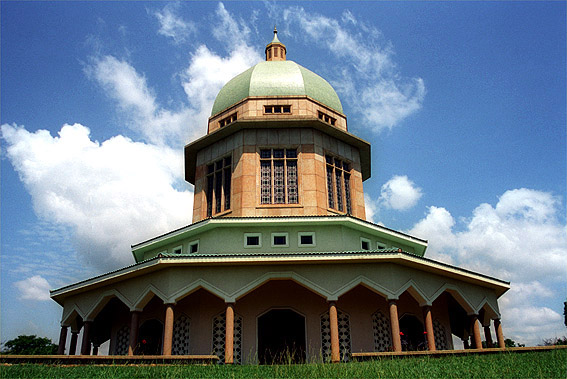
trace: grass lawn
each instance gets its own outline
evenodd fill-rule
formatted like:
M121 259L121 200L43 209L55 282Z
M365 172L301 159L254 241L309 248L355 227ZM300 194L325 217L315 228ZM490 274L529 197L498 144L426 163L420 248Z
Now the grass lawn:
M522 353L505 352L500 354L432 357L383 358L378 360L365 362L355 362L343 364L318 364L262 366L256 365L231 366L211 365L207 366L189 365L130 366L105 365L63 366L31 364L0 365L0 378L185 378L352 378L567 378L567 349L560 350Z

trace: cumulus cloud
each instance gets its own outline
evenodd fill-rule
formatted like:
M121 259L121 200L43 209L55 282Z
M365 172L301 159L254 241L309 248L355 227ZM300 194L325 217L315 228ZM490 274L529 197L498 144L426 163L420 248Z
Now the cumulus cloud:
M161 106L143 74L127 61L111 55L93 57L84 72L103 88L106 94L115 101L130 130L144 142L137 142L121 134L102 142L90 140L90 129L80 124L64 125L55 138L46 130L31 132L21 126L5 124L1 127L2 137L7 143L7 155L32 198L35 212L44 220L71 228L73 235L73 243L80 257L94 267L105 270L131 263L131 254L127 246L187 224L191 222L192 192L184 187L181 145L205 133L207 122L216 94L227 81L259 61L261 57L248 40L250 33L241 20L235 20L221 3L215 12L224 28L216 28L215 38L223 41L230 37L226 55L218 54L204 45L198 46L191 56L187 67L177 75L188 99L175 110ZM160 33L175 38L181 38L177 33L190 30L180 25L188 24L176 15L176 6L167 5L155 15L161 23Z
M406 210L411 208L416 205L422 194L421 188L417 187L413 181L409 180L407 176L394 176L382 186L379 201L380 205L389 208L397 210Z
M32 198L35 212L41 217L56 223L71 226L74 231L74 240L79 254L92 265L101 269L108 269L131 263L131 255L127 244L132 244L187 224L191 221L192 191L177 189L183 172L181 152L165 147L136 142L122 136L117 136L101 143L91 140L89 129L79 124L63 126L55 138L46 129L32 133L20 126L4 124L1 128L3 137L8 144L7 155Z
M499 303L505 324L505 332L507 337L530 345L540 344L544 338L548 338L559 337L565 334L565 329L562 315L547 306L542 304L549 303L556 295L552 289L538 281L531 282L513 282L510 291L501 299Z
M250 31L243 22L236 20L225 8L221 2L216 9L216 19L223 26L214 29L214 38L226 43L227 55L223 56L211 50L205 45L199 45L191 55L188 67L179 72L177 76L181 80L179 84L187 95L187 101L178 105L177 109L168 109L158 104L155 93L148 85L145 76L137 71L129 62L110 55L93 57L91 64L85 68L86 73L99 83L109 97L115 100L128 127L150 143L155 144L181 147L186 143L206 133L208 119L216 96L224 84L262 59L258 51L250 45L249 38ZM167 5L161 13L171 12ZM178 18L179 23L185 22Z
M418 237L428 239L427 255L431 258L438 259L450 264L454 263L451 251L455 248L457 239L453 231L455 221L452 215L445 208L432 206L428 208L428 213L426 217L418 222L409 233Z
M91 65L86 68L87 74L92 77L99 83L109 96L117 102L123 116L127 118L127 126L138 133L150 143L159 144L181 144L198 133L192 129L198 127L192 122L190 109L186 106L177 111L172 111L161 107L157 104L155 96L147 84L146 78L137 72L135 68L124 60L120 60L113 56L96 57ZM200 124L201 130L206 130Z
M316 13L310 13L301 7L291 7L283 10L283 16L288 28L297 31L311 41L315 40L344 61L343 69L335 71L337 75L329 78L341 95L342 100L346 100L359 117L376 132L386 129L390 129L402 120L420 109L426 92L423 78L407 78L401 75L393 60L394 53L391 44L383 39L380 31L361 22L348 10L344 12L340 20L333 19Z
M14 286L18 289L21 299L28 300L45 301L50 300L49 291L50 289L50 285L46 279L38 275L36 275L20 281L15 282Z
M503 319L507 320L506 333L530 344L540 343L542 338L552 337L565 332L560 315L548 307L538 305L541 299L554 297L558 303L564 301L564 295L557 292L557 288L564 285L567 262L567 234L564 226L558 218L561 206L560 201L550 193L524 188L505 191L495 206L486 203L480 205L473 211L472 216L457 223L448 210L430 206L426 217L421 220L408 232L413 235L425 237L429 240L428 257L503 279L511 282L512 289L500 300Z
M163 9L153 12L153 14L157 19L160 25L158 32L159 34L172 39L177 44L187 41L191 34L196 33L196 27L194 23L189 21L184 20L176 13L179 7L179 3L168 3Z
M379 206L378 202L369 195L365 193L364 195L366 220L370 221L371 222L377 222L375 221L378 215L379 210Z

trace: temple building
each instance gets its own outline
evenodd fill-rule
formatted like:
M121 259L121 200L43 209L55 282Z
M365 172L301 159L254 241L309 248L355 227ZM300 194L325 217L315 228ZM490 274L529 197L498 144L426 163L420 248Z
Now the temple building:
M340 99L330 84L318 75L287 58L286 46L275 36L265 49L266 59L233 78L218 92L207 126L207 135L185 146L185 180L194 185L194 206L191 224L132 246L135 264L52 291L50 296L63 307L59 354L96 354L100 345L108 341L110 355L179 355L216 354L223 363L272 363L284 358L297 362L316 361L348 361L354 353L369 352L453 349L453 335L464 341L466 347L482 348L481 327L488 346L504 346L498 300L510 287L508 282L425 258L428 241L366 221L363 182L371 176L370 144L349 132Z

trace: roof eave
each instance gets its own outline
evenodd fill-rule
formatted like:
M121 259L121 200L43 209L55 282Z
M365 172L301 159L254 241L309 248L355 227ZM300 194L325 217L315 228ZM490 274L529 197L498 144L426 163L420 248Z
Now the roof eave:
M185 165L185 180L191 184L195 184L195 176L197 153L208 146L220 140L245 129L266 128L312 128L322 132L330 136L341 139L342 141L358 148L360 153L362 181L364 181L371 177L371 148L370 143L346 131L330 126L317 118L313 117L307 117L305 118L267 119L256 119L252 120L242 119L238 120L226 127L219 129L196 140L186 145L184 149Z
M165 268L171 265L189 265L204 266L219 265L226 266L258 264L313 264L334 263L338 264L353 263L399 263L405 266L440 274L493 289L498 297L510 289L510 283L466 270L403 252L391 253L361 252L344 252L340 253L323 253L329 255L319 256L311 256L291 255L283 260L281 256L227 256L195 257L185 256L167 257L159 256L137 264L54 290L50 291L50 297L61 305L65 297L83 292L118 281L137 276Z
M139 243L132 246L132 251L137 261L147 251L158 249L161 247L189 237L193 234L201 233L212 228L219 227L240 226L250 224L258 225L260 223L265 225L286 224L294 224L307 223L311 225L316 224L339 224L354 228L363 231L373 230L385 234L394 239L414 248L418 254L423 254L427 247L427 241L377 224L348 215L317 215L315 216L257 217L229 217L209 218Z

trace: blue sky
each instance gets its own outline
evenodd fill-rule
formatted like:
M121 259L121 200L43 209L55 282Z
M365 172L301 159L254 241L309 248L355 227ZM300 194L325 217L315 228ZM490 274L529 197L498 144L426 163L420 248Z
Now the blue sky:
M226 2L166 3L162 2L3 2L1 8L1 341L29 333L58 338L61 308L48 298L47 291L133 262L128 246L191 222L192 187L183 181L182 146L205 132L214 96L227 80L261 60L275 23L290 58L327 79L338 90L351 132L372 143L372 177L364 183L368 213L373 221L430 240L426 256L510 281L513 288L500 300L505 336L530 344L567 333L562 321L567 276L566 197L566 2Z

